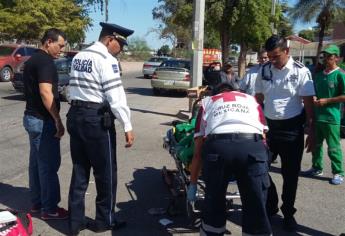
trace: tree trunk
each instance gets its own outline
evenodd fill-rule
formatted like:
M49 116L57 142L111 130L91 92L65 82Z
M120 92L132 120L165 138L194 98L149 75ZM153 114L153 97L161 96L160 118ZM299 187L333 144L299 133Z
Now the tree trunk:
M317 50L316 59L314 70L314 72L318 72L317 71L319 67L319 63L320 53L322 49L323 45L323 41L325 30L326 27L324 23L320 23L319 40L318 46Z
M222 57L222 65L225 65L227 63L229 56L229 47L230 43L229 40L229 36L228 32L223 31L221 34L221 41Z
M238 74L241 79L244 76L246 67L246 57L248 49L247 45L243 42L240 45L241 49L240 50L240 54L238 60Z
M105 22L108 22L108 4L109 0L105 0L104 3L105 1Z

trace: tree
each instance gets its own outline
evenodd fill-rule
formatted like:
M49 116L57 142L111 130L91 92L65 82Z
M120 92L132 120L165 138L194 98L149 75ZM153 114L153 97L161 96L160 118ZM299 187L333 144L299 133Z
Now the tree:
M91 19L87 16L86 12L82 7L77 5L74 0L62 0L58 1L50 0L18 0L14 1L1 1L0 5L3 6L0 10L0 31L1 33L0 38L10 40L16 39L19 41L23 41L38 42L44 31L49 28L54 27L58 28L66 32L67 38L70 44L81 42L84 40L85 36L84 30L90 25Z
M158 50L157 54L160 55L170 55L170 49L168 45L164 45Z
M291 23L289 18L287 17L290 7L284 2L280 3L282 4L277 4L276 14L278 18L277 27L276 25L278 35L285 37L293 34L293 27Z
M138 37L132 37L129 39L128 46L128 50L131 54L132 56L137 58L140 59L145 59L149 57L150 56L150 52L151 50L147 43L145 39Z
M315 19L318 24L319 28L319 41L317 51L316 60L316 64L318 64L319 60L320 53L322 49L325 32L330 26L334 17L338 12L343 10L345 6L345 0L309 0L307 1L303 0L299 0L295 5L290 11L290 16L295 20L300 20L303 22L310 22Z
M161 22L158 31L161 39L167 39L171 41L173 45L177 45L187 47L192 38L192 11L193 9L192 0L158 0L161 4L152 10L153 19Z
M314 39L315 31L310 29L304 29L306 30L302 30L298 32L298 36L299 36L306 39L310 41L314 41Z
M240 53L238 62L239 68L239 75L242 76L244 75L246 66L246 58L247 52L251 49L259 50L261 46L265 41L271 34L270 22L277 19L273 19L270 13L271 9L271 0L263 0L259 1L253 0L240 0L234 11L234 16L237 17L233 20L236 22L232 27L232 40L240 45Z

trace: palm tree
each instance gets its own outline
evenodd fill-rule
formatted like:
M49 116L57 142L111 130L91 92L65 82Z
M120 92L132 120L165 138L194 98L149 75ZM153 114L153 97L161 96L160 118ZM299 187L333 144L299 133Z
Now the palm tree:
M105 22L108 22L108 6L109 0L104 0L105 8Z
M318 64L319 60L320 53L322 49L325 32L328 29L334 18L338 13L339 11L344 10L345 6L345 0L298 0L294 7L290 9L289 15L294 21L299 20L303 22L308 23L315 19L318 24L319 32L319 42L317 50L316 61L316 65Z

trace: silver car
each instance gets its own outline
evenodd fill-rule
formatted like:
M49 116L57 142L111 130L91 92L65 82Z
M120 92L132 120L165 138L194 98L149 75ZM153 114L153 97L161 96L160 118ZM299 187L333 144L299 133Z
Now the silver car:
M165 61L157 68L152 76L151 85L153 89L153 94L158 95L163 90L170 90L185 91L190 88L191 79L190 72L191 64L190 60L178 59L171 59Z
M161 65L160 64L166 60L171 59L168 57L153 57L148 60L149 61L144 62L142 71L145 78L150 78L154 72L157 67Z

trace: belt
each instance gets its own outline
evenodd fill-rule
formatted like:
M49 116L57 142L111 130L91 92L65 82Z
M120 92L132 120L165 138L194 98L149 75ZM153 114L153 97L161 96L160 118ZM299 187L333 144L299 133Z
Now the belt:
M237 140L241 139L250 140L262 140L263 138L264 137L260 134L254 133L222 133L220 134L209 134L207 137L207 139L226 139Z
M71 106L82 107L84 108L99 109L104 107L104 104L102 103L98 103L85 101L77 100L72 100L71 102Z

